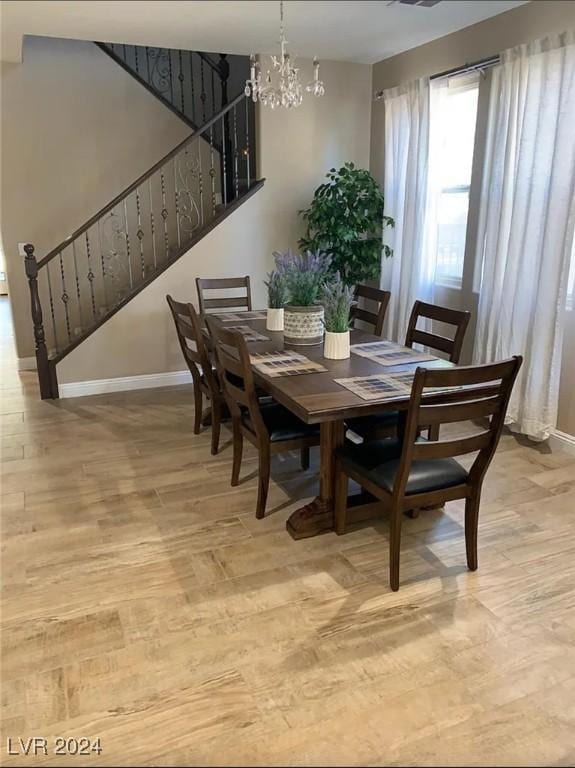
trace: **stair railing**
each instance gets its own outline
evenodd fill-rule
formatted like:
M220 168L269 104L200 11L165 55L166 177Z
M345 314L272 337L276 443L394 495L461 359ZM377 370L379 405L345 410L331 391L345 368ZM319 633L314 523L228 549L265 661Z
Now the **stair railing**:
M54 366L204 235L221 217L222 212L231 208L256 186L255 168L253 103L241 93L192 135L183 141L44 257L36 261L33 244L26 245L25 269L29 284L38 373L42 398L59 397Z

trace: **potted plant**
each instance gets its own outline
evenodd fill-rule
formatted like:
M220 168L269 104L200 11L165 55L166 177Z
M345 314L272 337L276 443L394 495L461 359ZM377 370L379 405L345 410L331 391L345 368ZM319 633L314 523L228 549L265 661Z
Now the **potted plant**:
M324 357L330 359L344 359L350 357L350 310L354 301L353 288L345 285L338 273L335 280L324 285L322 296L322 301L324 308L325 339L324 344Z
M268 274L268 281L264 283L268 289L268 304L266 326L267 329L273 331L284 331L284 306L288 299L288 294L285 276L276 270Z
M330 256L332 273L339 272L345 285L352 285L378 278L381 267L381 256L389 257L393 254L390 247L382 243L382 232L385 227L394 226L394 220L384 214L384 198L379 186L369 171L356 168L353 163L347 163L338 170L332 168L327 175L328 181L317 188L309 208L300 212L307 226L306 234L299 242L300 247L313 250L319 249Z
M322 343L324 310L318 300L330 266L330 259L320 252L308 252L300 255L289 251L274 253L277 271L284 277L289 297L289 301L284 308L284 338L287 343L298 345L309 345Z

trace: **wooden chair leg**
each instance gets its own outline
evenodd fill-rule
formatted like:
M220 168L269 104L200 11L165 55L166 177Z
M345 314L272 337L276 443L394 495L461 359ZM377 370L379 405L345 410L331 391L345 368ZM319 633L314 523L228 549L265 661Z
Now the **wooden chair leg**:
M334 513L335 523L335 530L338 535L345 534L346 522L347 503L348 491L348 477L345 473L339 462L336 462L335 477L334 501L335 507Z
M412 509L407 511L406 510L406 514L409 518L414 519L418 519L420 510L418 509Z
M440 424L434 424L429 427L428 432L428 441L438 441L440 432Z
M259 457L258 496L256 510L256 519L262 519L265 515L265 510L269 486L271 464L269 446L260 446Z
M306 446L301 449L301 468L304 470L308 470L310 465L310 447Z
M194 408L195 412L194 425L194 434L199 434L201 427L203 411L203 399L202 392L199 386L194 385Z
M218 454L222 415L220 402L214 400L212 403L212 425L211 448L211 454L214 455Z
M237 486L239 483L239 478L241 466L243 449L243 436L239 425L234 420L233 427L233 460L231 486Z
M399 588L399 577L400 555L401 535L402 513L400 509L395 508L390 511L390 582L391 589L396 592Z
M480 493L476 492L472 497L466 499L465 508L465 533L466 545L467 563L469 570L473 571L477 570L478 564L477 546L478 538L478 524L480 500Z

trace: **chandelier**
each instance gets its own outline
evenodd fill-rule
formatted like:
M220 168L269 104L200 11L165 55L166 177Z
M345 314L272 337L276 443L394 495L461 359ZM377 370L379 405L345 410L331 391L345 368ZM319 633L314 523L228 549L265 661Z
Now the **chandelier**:
M279 75L278 85L274 88L271 71L267 70L266 77L262 78L259 62L253 53L250 57L250 78L246 81L245 90L246 98L251 96L253 103L258 102L273 109L280 106L288 109L300 106L303 100L303 88L298 75L299 71L287 50L287 41L284 34L283 7L283 0L280 0L280 56L271 56L273 71ZM319 61L314 57L313 64L314 73L312 81L305 86L306 91L316 96L323 96L325 92L324 84L319 78Z

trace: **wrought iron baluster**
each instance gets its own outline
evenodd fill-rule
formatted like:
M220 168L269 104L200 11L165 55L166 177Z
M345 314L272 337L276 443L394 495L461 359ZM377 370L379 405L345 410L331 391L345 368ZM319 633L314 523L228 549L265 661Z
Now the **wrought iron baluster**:
M211 181L211 194L212 212L212 216L215 217L216 213L216 194L215 179L216 173L214 163L214 152L213 129L213 124L209 131L210 155L210 169L209 173Z
M214 70L212 67L211 72L211 110L210 117L214 116L216 112L215 105L215 77Z
M249 189L251 185L250 151L249 121L249 101L246 97L245 102L245 118L246 140L246 144L244 152L246 159L246 168L247 188Z
M204 208L203 185L202 165L201 156L201 140L196 140L196 145L198 149L198 165L197 163L198 171L199 189L200 207L200 223L203 228L204 222Z
M169 258L169 238L167 220L169 213L166 206L166 192L164 172L162 167L161 173L161 182L162 204L162 208L161 215L163 220L164 232L165 257L167 261Z
M179 202L178 187L178 183L176 163L176 158L174 158L172 162L173 162L174 182L175 206L176 225L177 233L178 249L181 245L180 219Z
M88 230L86 230L85 237L87 255L88 267L88 272L87 277L90 283L91 300L93 317L95 320L97 317L94 288L94 283L95 275L92 269L91 262L91 254Z
M80 285L77 262L76 245L76 241L73 241L72 246L74 267L75 273L76 292L78 305L78 309L80 325L83 330L83 325L82 310L80 290Z
M105 261L104 254L102 246L101 227L102 220L97 221L98 243L100 254L102 277L103 292L106 312L108 311L107 291L106 280L106 276L107 274L105 266Z
M228 186L227 181L227 142L228 140L226 134L226 116L222 116L222 151L221 155L222 167L222 189L224 206L227 206L227 190Z
M201 86L201 91L200 98L202 106L202 123L206 123L206 113L205 104L207 96L205 91L204 72L204 61L202 57L200 57L200 64Z
M125 63L127 63L127 59L126 44L122 44L123 52L123 58Z
M71 341L71 332L70 323L69 312L68 308L69 296L66 289L66 285L64 267L62 256L62 252L60 252L59 257L60 271L61 275L62 291L61 299L64 304L65 312L65 317L68 340Z
M184 77L182 59L182 52L180 49L178 52L179 66L179 70L178 79L180 83L180 91L181 111L185 114L184 84Z
M51 283L50 268L51 261L46 264L47 281L49 294L49 299L51 319L54 337L54 344L57 351L59 350L59 346L57 333L56 326L55 313L53 295Z
M239 174L238 163L239 157L238 148L237 125L237 110L234 104L233 111L233 145L234 167L234 195L237 199L239 192Z
M136 73L139 75L139 59L138 46L134 46L135 64Z
M194 84L193 61L193 52L189 52L190 70L191 95L191 116L192 122L195 122L195 89Z
M141 208L139 189L137 187L136 192L136 197L137 217L138 229L136 234L139 240L140 260L142 279L145 279L146 274L144 248L144 242L143 242L145 233L142 227Z
M167 50L169 66L170 91L172 104L176 103L175 102L174 93L173 76L172 57L171 53L171 49L165 49Z
M130 287L132 290L133 286L133 279L131 259L131 253L129 233L129 229L127 207L127 201L128 200L124 199L123 207L124 213L124 227L126 246L126 253L128 264Z
M146 52L147 74L147 80L150 85L151 83L151 76L150 61L149 48L150 47L146 46Z
M154 269L158 268L157 267L156 240L155 242L155 225L153 209L153 202L152 183L151 176L148 180L149 195L150 209L150 221L151 229L152 247L153 253Z

